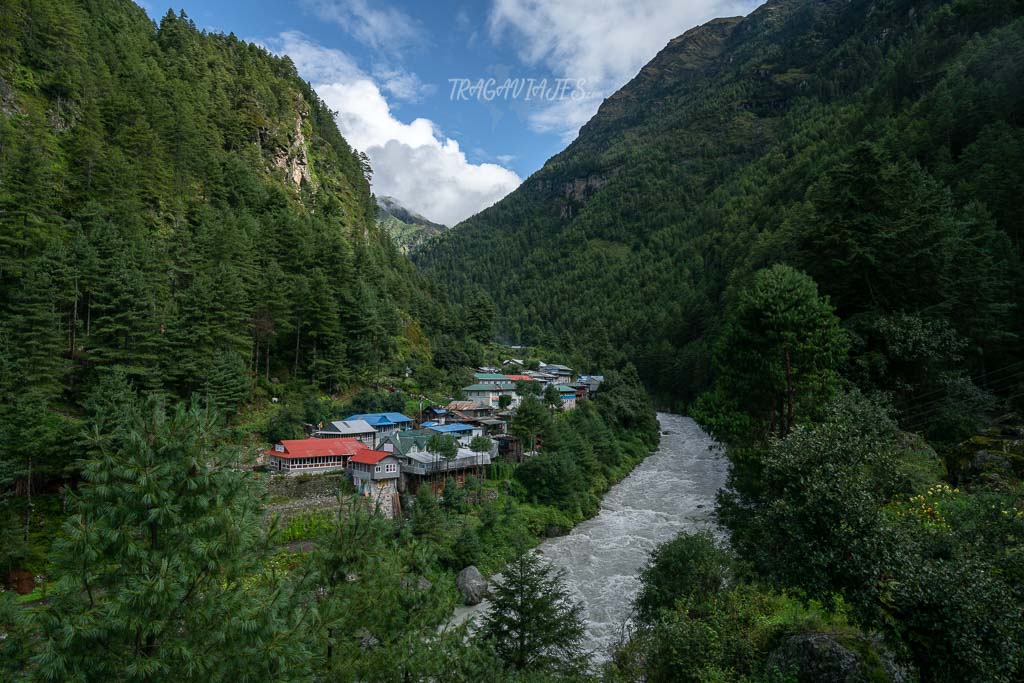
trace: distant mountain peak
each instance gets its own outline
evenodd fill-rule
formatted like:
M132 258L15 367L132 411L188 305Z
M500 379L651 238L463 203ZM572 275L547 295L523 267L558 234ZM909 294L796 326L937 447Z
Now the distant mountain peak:
M445 230L449 226L431 221L427 218L403 205L398 199L390 196L380 196L376 199L381 214L387 214L395 217L405 223L422 226L426 228L433 228L439 230Z
M390 196L377 196L378 212L377 223L387 231L396 245L404 252L410 252L415 250L429 239L448 230L448 226L434 222L402 205L400 201Z

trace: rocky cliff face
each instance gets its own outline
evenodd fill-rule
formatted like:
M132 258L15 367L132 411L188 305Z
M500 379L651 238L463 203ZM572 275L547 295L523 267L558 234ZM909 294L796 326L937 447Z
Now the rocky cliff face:
M312 178L306 137L303 129L306 115L303 110L295 120L294 129L287 134L287 144L275 147L272 152L272 163L275 169L284 170L286 179L298 188L303 182L312 184Z

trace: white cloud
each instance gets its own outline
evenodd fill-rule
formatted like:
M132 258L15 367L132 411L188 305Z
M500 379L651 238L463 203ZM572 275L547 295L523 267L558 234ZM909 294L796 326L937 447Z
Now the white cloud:
M290 54L300 73L310 81L320 96L335 113L339 129L352 146L365 152L369 157L374 171L373 188L376 194L393 196L410 209L438 222L453 225L497 201L520 185L521 179L511 170L492 163L473 164L468 161L458 142L445 136L431 120L418 117L407 124L394 116L380 84L358 68L345 53L318 45L300 33L288 32L266 42L273 51ZM393 92L386 84L383 89Z
M668 41L693 27L716 17L746 14L764 0L631 0L562 0L555 2L540 0L494 0L489 22L492 38L499 41L510 35L523 61L530 65L544 64L560 77L584 80L588 98L560 100L533 112L530 118L531 126L537 131L561 133L567 139L574 138L579 128L595 113L602 100L631 79Z
M386 65L377 65L374 69L374 75L380 83L383 90L398 99L410 102L416 102L436 91L433 85L423 83L416 74L401 69Z
M286 31L274 38L261 42L268 49L279 54L287 54L292 60L301 76L312 83L335 82L346 82L366 78L366 74L359 68L354 59L343 51L324 47L313 42L303 33L296 31Z
M414 44L422 44L424 35L416 21L407 14L395 8L383 6L381 2L374 2L373 8L364 0L304 0L304 4L321 19L335 23L362 43L376 50L396 54Z

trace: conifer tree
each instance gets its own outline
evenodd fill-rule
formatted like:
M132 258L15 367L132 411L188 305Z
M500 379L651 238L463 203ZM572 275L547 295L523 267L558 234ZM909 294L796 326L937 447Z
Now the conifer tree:
M48 680L293 680L305 678L308 652L293 634L302 615L286 581L259 588L265 540L259 526L260 509L248 474L230 468L231 454L217 444L217 419L196 402L167 409L157 400L151 399L130 404L121 414L101 414L93 428L92 448L83 470L84 483L71 502L72 511L53 555L56 580L52 603L39 615L40 650L33 661L40 678Z
M536 554L527 551L513 560L503 569L501 582L492 590L491 605L482 622L478 637L491 646L506 667L519 672L533 672L556 678L580 675L585 669L583 645L584 631L581 607L573 602L564 584L564 572L556 570Z

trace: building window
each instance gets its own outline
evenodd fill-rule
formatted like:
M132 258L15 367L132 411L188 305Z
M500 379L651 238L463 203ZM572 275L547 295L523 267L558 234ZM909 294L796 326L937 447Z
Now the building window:
M381 471L381 466L379 465L378 464L375 468L375 473L380 473Z
M386 467L386 472L389 473L393 473L397 472L398 468L396 464L387 464Z

